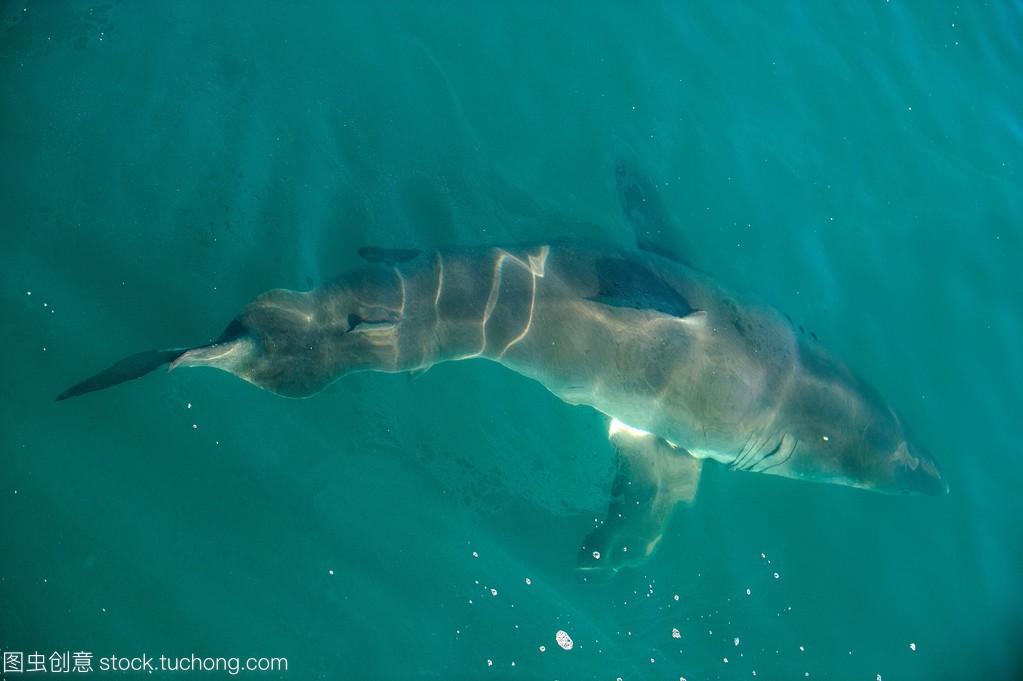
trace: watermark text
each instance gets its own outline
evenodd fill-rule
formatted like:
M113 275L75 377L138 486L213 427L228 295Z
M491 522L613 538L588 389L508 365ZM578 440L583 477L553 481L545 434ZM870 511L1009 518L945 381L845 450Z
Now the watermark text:
M147 655L126 656L113 654L100 656L87 651L57 651L49 652L3 651L1 672L4 680L15 678L23 674L40 673L143 672L224 672L233 676L245 672L275 672L288 671L288 659L283 657L223 657L203 656L192 654L187 656Z

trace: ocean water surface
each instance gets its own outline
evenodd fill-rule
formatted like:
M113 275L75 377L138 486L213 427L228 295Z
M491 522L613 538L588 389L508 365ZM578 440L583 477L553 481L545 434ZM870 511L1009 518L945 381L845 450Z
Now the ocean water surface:
M286 659L287 670L238 673L267 679L1013 679L1023 672L1023 459L1019 452L1023 332L1023 88L1023 10L1018 2L871 1L847 3L496 3L8 2L0 6L0 362L0 652L88 655L95 675L108 658ZM601 414L562 403L538 384L484 361L443 364L418 377L359 373L306 400L281 399L215 370L162 371L111 390L57 404L59 391L133 351L207 343L251 298L273 287L305 289L358 265L358 247L494 244L572 236L633 245L615 190L614 162L625 154L657 184L678 228L667 237L697 265L739 291L754 291L811 331L891 399L936 459L952 490L945 498L897 497L706 467L694 506L678 511L654 559L603 584L580 584L572 574L579 541L605 512L614 464ZM213 678L235 675L222 668L191 673Z

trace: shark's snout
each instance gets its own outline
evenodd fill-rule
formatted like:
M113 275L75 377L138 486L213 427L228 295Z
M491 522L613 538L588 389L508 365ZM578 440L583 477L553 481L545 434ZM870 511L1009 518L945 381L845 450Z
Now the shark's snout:
M933 496L940 496L948 493L949 488L927 450L903 441L889 459L888 463L890 467L893 486L895 491L907 494L923 494Z

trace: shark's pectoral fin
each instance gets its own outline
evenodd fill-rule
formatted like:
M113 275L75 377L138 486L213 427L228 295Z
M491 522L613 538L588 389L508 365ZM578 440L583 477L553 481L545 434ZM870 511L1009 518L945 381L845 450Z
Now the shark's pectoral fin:
M107 388L125 381L135 379L145 375L157 368L177 359L188 350L182 349L156 350L143 352L132 355L122 360L105 370L69 388L56 397L58 401Z
M638 247L642 250L665 257L688 266L692 265L684 249L677 242L677 235L684 232L679 227L662 200L660 190L651 179L634 166L626 155L619 153L615 163L615 175L617 191L624 215L634 230Z
M613 482L607 518L584 539L577 561L578 576L587 581L598 581L608 578L623 567L639 564L652 554L660 540L674 507L681 502L691 503L695 495L701 471L701 461L652 434L637 430L613 420L608 438L617 452L618 468Z

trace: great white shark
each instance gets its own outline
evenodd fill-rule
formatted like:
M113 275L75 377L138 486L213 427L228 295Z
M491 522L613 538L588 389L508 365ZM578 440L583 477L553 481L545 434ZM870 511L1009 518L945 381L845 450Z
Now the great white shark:
M307 292L271 289L248 304L215 341L200 346L137 353L65 391L58 400L99 390L143 375L161 366L219 368L269 391L292 398L310 397L341 377L359 371L418 372L444 361L488 359L537 381L566 403L589 406L610 418L609 438L618 460L607 517L584 539L577 563L584 578L602 578L651 556L676 505L693 500L704 461L710 460L734 469L900 494L944 494L948 487L928 454L911 440L899 415L878 392L771 306L738 296L706 274L670 256L654 237L667 228L648 180L618 164L618 189L625 213L640 235L638 251L587 241L562 240L495 247L359 250L367 264Z

